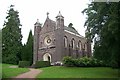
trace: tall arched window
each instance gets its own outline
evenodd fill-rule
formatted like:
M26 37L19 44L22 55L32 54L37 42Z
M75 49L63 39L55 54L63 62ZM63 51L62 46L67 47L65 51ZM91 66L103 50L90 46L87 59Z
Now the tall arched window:
M79 50L82 50L82 44L80 40L79 39L78 46Z
M68 43L66 35L64 38L64 47L67 47Z
M87 43L85 43L85 51L87 51Z
M87 51L87 44L85 42L84 46L84 50Z
M75 42L74 37L71 42L72 48L75 49Z

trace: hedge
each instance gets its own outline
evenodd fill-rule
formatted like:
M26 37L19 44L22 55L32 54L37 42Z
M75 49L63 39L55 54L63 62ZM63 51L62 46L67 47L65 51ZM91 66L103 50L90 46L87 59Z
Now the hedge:
M102 62L104 61L100 61L94 58L83 57L78 59L74 59L70 57L66 56L68 57L64 57L63 60L64 67L65 66L72 67L70 66L79 67L97 67L104 66L106 65Z
M19 61L19 62L18 66L23 68L26 67L30 67L30 61Z
M50 66L50 62L48 61L36 61L34 68L35 66L35 68L48 67Z

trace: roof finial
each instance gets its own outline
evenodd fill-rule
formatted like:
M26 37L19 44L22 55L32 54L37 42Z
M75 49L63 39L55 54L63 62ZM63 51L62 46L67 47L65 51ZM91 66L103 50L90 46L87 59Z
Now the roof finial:
M59 14L62 14L60 12L59 10Z
M37 19L37 23L39 23L39 19Z
M60 17L63 18L64 18L61 13L60 10L56 18Z
M47 19L49 16L48 17L49 13L50 12L47 12Z

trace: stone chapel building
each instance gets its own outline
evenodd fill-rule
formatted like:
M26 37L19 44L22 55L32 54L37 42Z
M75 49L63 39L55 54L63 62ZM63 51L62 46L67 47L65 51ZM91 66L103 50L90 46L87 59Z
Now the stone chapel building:
M84 37L79 34L72 26L65 26L64 23L64 18L61 14L59 11L59 13L56 17L56 21L51 20L48 16L48 14L47 12L47 17L45 22L43 26L38 22L40 21L37 21L34 25L34 46L33 63L36 63L34 62L42 60L45 61L50 61L52 65L53 64L56 62L61 62L63 58L63 57L68 56L70 56L74 58L79 58L85 56L86 56L90 57L91 55L91 46L90 41L89 41Z

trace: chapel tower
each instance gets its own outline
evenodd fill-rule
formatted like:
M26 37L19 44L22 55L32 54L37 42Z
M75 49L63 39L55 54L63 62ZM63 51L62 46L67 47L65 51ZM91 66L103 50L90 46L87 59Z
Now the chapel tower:
M37 21L34 25L34 46L33 53L34 51L33 56L33 63L36 64L34 63L38 60L38 56L39 44L39 34L41 30L41 25L38 19L37 20Z
M55 40L56 47L56 51L55 54L56 52L56 57L60 58L58 60L58 61L62 61L60 60L62 59L64 54L63 55L64 51L64 47L63 49L64 45L64 17L61 15L60 10L58 14L56 17L56 25L55 34L55 38L56 42Z

